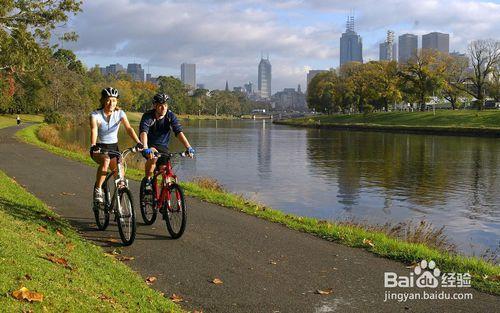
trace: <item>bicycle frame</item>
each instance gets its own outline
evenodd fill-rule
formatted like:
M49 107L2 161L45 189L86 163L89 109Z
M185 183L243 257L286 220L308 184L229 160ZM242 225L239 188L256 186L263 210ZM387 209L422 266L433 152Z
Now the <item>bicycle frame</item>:
M163 207L165 198L169 203L172 197L168 191L169 185L173 183L177 182L177 177L173 171L170 159L169 157L166 164L159 167L155 172L153 179L153 184L156 206L157 209ZM159 175L161 175L162 179L162 183L161 190L158 190L159 188L157 181Z
M106 187L106 191L105 195L106 199L105 203L110 205L104 209L111 211L114 209L114 205L117 203L116 213L118 211L121 215L122 210L121 209L121 204L118 200L118 195L117 191L124 188L128 188L128 181L125 177L124 169L122 165L123 162L129 153L135 152L135 148L129 148L121 153L117 152L111 154L117 154L117 169L109 172L106 176L103 186L106 186L107 186L109 179L117 173L117 177L114 181L114 190L112 198L107 187Z

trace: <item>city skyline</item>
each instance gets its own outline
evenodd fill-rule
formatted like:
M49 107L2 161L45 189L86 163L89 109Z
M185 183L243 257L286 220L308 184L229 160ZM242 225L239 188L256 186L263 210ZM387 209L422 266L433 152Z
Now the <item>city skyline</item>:
M258 82L255 67L258 63L260 50L268 51L273 57L273 90L279 90L299 84L305 86L307 72L311 69L326 69L339 66L339 39L344 31L347 14L353 8L356 21L356 31L363 39L363 58L365 62L379 59L379 44L385 40L387 28L394 30L397 37L405 32L420 36L432 32L450 33L450 51L464 52L468 43L474 39L498 38L500 27L491 21L500 19L500 1L422 1L418 3L406 3L357 1L353 3L327 3L319 0L307 1L282 1L268 2L247 0L224 3L217 1L173 1L145 0L141 1L121 0L108 1L96 0L84 3L82 12L72 19L66 26L55 31L76 31L80 37L76 43L64 43L64 47L74 50L78 57L89 67L117 63L141 63L145 72L154 75L179 75L179 65L187 60L197 64L197 80L203 82L208 89L221 88L227 79L236 86L242 86L249 81ZM167 12L177 12L167 19L159 18Z

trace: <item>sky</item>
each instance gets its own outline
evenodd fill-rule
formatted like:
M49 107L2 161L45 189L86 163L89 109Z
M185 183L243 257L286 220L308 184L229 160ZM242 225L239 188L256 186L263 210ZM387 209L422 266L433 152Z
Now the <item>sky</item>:
M419 47L422 34L437 31L450 34L450 51L466 52L468 43L474 40L492 38L500 41L500 0L480 1L457 0L453 1L437 1L431 0L409 1L382 0L374 1L279 0L275 1L249 0L222 1L216 0L184 1L172 0L85 0L81 12L72 18L69 22L56 30L56 38L57 32L76 31L80 37L76 43L59 43L65 48L72 49L89 68L98 63L101 67L118 62L126 67L128 63L141 63L146 72L154 76L169 75L180 77L180 66L183 62L196 64L197 83L203 83L208 89L223 89L227 80L231 89L251 81L257 86L257 69L262 53L269 58L272 68L272 93L288 88L296 88L299 83L304 91L308 70L335 68L339 66L339 43L341 34L345 31L347 16L353 13L355 20L355 30L363 39L363 61L378 60L378 45L385 40L387 29L395 31L396 37L407 32L419 35Z

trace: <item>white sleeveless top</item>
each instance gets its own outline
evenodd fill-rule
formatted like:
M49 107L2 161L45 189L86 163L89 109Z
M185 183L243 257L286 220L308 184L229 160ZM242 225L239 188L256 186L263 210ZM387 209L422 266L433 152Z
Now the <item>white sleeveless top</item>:
M98 142L106 144L114 144L118 142L118 132L119 128L122 118L126 116L125 112L122 110L117 110L113 111L108 121L102 109L91 112L91 117L96 120L98 129Z

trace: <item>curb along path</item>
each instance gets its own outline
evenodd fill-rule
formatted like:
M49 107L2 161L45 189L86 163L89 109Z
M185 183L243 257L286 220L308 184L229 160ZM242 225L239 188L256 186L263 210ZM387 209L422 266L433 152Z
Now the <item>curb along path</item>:
M178 294L185 300L180 305L187 310L202 310L206 312L366 312L370 311L391 312L495 312L500 306L500 297L482 293L470 288L451 289L446 287L445 292L471 292L474 300L417 300L405 302L391 301L384 302L385 291L406 291L384 288L384 272L395 272L401 275L409 275L410 271L403 264L375 256L361 249L354 249L291 230L279 225L189 197L187 201L188 209L188 225L185 233L180 240L170 240L164 223L159 219L151 226L142 225L138 205L138 182L130 181L139 222L136 240L132 246L124 248L109 240L113 238L120 241L116 225L113 221L106 232L97 231L90 207L95 168L52 154L37 147L19 142L12 137L19 127L0 129L0 169L19 183L69 221L89 240L109 251L119 247L123 255L135 257L126 263L144 277L155 276L157 280L152 287L163 292L168 296ZM331 288L332 292L326 295L315 294L315 290L327 290ZM215 278L222 280L222 285L210 283Z

